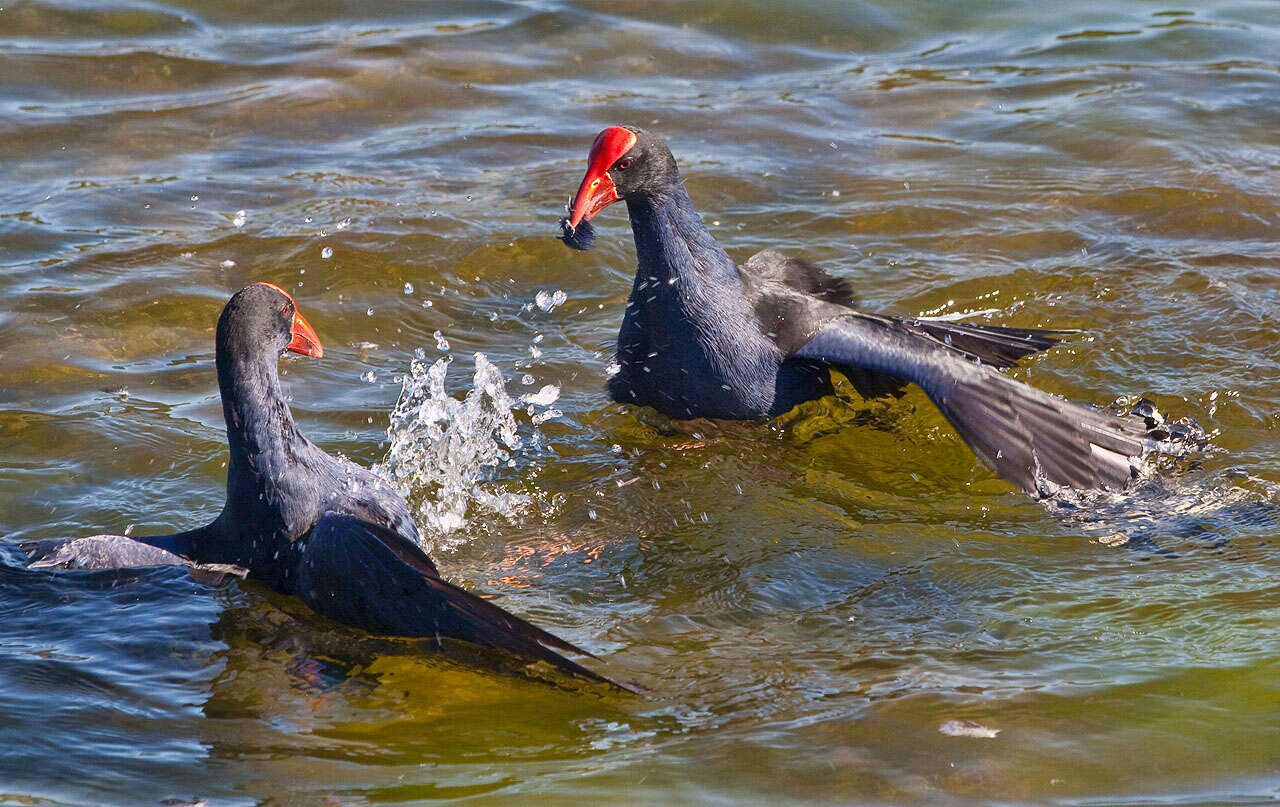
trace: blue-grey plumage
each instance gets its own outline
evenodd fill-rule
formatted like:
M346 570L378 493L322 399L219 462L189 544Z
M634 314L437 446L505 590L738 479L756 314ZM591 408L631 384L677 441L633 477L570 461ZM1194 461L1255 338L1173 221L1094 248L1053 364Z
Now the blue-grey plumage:
M1022 357L1058 344L1072 332L978 325L867 314L856 310L849 286L810 263L771 250L758 253L740 267L721 248L695 211L668 146L659 138L636 127L609 127L597 137L565 228L583 228L593 215L618 200L627 204L637 255L636 275L617 341L618 370L607 386L616 401L651 406L674 418L767 419L832 391L830 368L839 369L865 397L900 393L908 382L920 386L978 455L1000 474L1033 495L1048 495L1059 487L1123 489L1135 478L1138 460L1152 445L1141 417L1119 417L1050 395L1000 373Z

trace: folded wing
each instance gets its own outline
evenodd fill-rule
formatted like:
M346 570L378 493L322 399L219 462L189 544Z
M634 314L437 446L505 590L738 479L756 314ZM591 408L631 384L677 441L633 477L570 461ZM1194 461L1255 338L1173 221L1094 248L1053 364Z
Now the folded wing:
M307 536L298 571L296 595L318 612L336 620L379 634L427 637L448 637L497 648L529 658L544 660L561 670L592 680L615 683L564 657L559 651L591 656L585 651L440 578L428 557L414 544L391 530L351 516L332 512L324 515Z

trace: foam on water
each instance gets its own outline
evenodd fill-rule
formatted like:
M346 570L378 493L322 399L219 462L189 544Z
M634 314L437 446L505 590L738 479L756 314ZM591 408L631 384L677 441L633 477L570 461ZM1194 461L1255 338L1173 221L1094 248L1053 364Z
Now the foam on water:
M465 528L478 526L478 520L491 515L509 521L520 518L531 506L532 495L506 489L494 478L500 468L516 466L516 454L536 449L541 444L536 425L522 428L514 415L517 408L526 410L536 424L560 414L554 410L540 411L556 398L549 395L518 401L508 394L504 374L481 353L476 353L472 385L460 399L450 394L446 380L453 357L442 357L429 365L420 357L414 360L403 378L402 392L389 420L387 457L374 470L402 491L412 506L431 549L448 550L466 542Z
M1280 523L1280 489L1240 468L1229 468L1208 476L1191 473L1205 456L1220 452L1210 441L1217 434L1206 432L1192 417L1169 420L1149 401L1140 398L1128 413L1144 418L1149 433L1144 456L1132 459L1137 482L1126 491L1078 490L1040 480L1041 503L1053 514L1093 536L1100 543L1170 553L1189 539L1218 546L1248 529Z
M1080 529L1100 543L1172 555L1199 546L1214 548L1226 546L1236 537L1274 528L1280 521L1280 488L1239 468L1230 468L1210 475L1167 476L1151 475L1126 492L1092 491L1045 500L1044 504L1063 521Z

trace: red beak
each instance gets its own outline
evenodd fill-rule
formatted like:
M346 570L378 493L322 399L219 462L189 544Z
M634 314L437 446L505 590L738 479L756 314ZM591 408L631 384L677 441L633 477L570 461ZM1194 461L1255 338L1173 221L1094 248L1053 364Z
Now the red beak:
M617 126L611 126L602 131L595 140L589 154L587 172L572 202L569 226L576 229L583 220L589 220L606 207L621 199L613 181L607 173L613 164L631 149L636 144L636 134L627 129Z
M272 289L286 297L293 305L294 313L291 325L291 342L287 345L286 350L315 358L323 358L324 351L317 334L311 325L299 311L291 295L282 288L274 284L266 282L260 282L255 285L262 285Z
M292 339L288 346L287 350L315 358L322 358L324 353L323 348L315 331L301 313L296 311L296 305L292 328Z

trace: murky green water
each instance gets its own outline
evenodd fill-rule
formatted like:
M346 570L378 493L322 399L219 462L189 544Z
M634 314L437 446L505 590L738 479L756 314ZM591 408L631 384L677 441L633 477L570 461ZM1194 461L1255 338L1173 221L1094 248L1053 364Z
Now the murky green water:
M0 6L0 615L0 804L142 804L203 799L209 804L811 804L864 803L1253 804L1280 801L1280 118L1280 6L1267 2L1166 3L612 2L268 3L9 0ZM852 399L811 405L776 427L703 425L688 435L605 401L601 390L634 264L623 211L602 214L598 249L574 254L554 240L557 219L600 127L627 121L669 135L697 205L735 258L770 245L804 254L856 283L868 308L900 314L989 310L992 323L1088 329L1088 337L1033 360L1019 373L1041 387L1101 405L1145 395L1215 431L1216 453L1180 463L1127 499L1053 512L1014 492L977 463L921 395L871 409ZM446 574L602 656L602 668L651 687L643 699L495 670L493 662L345 632L254 583L210 590L169 569L110 576L27 572L16 542L105 531L178 529L205 522L221 507L225 452L212 363L212 327L224 299L253 279L288 285L326 344L324 360L285 364L296 417L318 444L370 464L384 458L387 420L416 349L438 359L436 330L449 342L451 388L463 395L478 350L506 374L512 397L557 384L562 415L535 426L521 408L523 444L467 508L468 525L432 548ZM544 312L534 295L558 289L568 302ZM953 735L973 721L995 737Z

